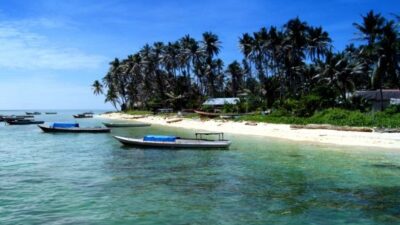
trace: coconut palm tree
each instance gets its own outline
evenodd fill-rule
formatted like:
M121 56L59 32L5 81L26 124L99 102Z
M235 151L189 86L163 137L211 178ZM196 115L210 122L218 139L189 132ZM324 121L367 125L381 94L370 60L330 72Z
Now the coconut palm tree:
M92 87L94 95L98 95L103 94L103 85L97 80L96 79L92 85Z
M325 63L321 64L319 69L320 71L313 79L320 83L325 83L329 87L333 87L339 92L342 99L343 103L347 103L347 93L354 91L355 85L353 79L354 77L363 73L363 64L354 64L349 61L343 52L338 54L328 54Z
M239 90L242 89L243 82L244 72L240 64L236 61L235 61L230 64L229 64L226 72L231 76L231 85L232 85L230 89L231 89L232 96L235 97L237 96Z
M319 60L329 52L330 52L332 48L331 44L332 40L330 39L329 34L320 27L314 28L315 27L310 27L308 31L307 41L308 43L307 50L311 60Z
M220 46L221 42L219 41L218 36L210 32L205 32L204 34L203 32L202 48L206 56L206 62L207 68L206 66L205 72L206 78L208 82L208 93L210 97L214 97L215 91L215 86L214 82L216 77L213 66L213 57L218 55L218 54L220 50Z
M383 17L379 13L375 14L373 10L371 10L364 16L362 16L362 20L363 20L361 24L357 23L353 23L353 25L360 33L359 32L360 37L358 38L361 40L365 40L368 42L368 46L372 46L376 41L379 37L379 36L382 32L382 28L385 22L385 18Z

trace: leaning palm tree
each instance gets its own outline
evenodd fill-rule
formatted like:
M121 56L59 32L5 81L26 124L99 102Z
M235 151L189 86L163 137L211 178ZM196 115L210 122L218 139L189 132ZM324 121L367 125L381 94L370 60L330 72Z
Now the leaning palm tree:
M103 85L97 80L96 79L92 85L92 87L94 95L98 95L103 94Z

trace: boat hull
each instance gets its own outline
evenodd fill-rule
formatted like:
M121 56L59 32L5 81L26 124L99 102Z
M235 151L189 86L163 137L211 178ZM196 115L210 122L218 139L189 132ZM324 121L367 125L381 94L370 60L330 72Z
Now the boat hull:
M128 127L146 127L151 126L151 124L143 123L102 123L107 127L112 127L110 128L114 127L116 128L121 127L119 128Z
M42 124L45 122L43 121L29 121L13 120L8 120L10 121L5 121L10 125L33 125Z
M224 141L195 140L197 139L178 139L174 142L170 142L148 141L143 141L143 139L139 139L129 138L118 136L114 136L114 138L121 142L123 144L127 146L149 147L166 148L194 148L209 149L228 148L232 142L223 140Z
M52 133L108 133L112 130L108 128L81 128L77 127L69 128L55 128L47 126L39 125L38 126L43 132Z
M74 118L78 119L89 118L93 118L93 116L91 115L73 115Z

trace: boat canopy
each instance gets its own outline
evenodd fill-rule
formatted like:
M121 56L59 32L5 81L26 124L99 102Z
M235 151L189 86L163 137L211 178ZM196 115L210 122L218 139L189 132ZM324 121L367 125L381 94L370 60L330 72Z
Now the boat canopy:
M176 137L175 136L171 136L155 135L146 135L145 137L144 135L143 141L147 141L164 142L174 142L176 141Z
M53 126L51 127L56 128L70 128L79 127L79 124L77 123L53 123Z

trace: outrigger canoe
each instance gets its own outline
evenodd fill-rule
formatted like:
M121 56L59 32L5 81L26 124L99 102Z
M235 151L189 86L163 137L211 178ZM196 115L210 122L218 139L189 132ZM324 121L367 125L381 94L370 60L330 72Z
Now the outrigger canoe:
M147 147L166 148L201 148L205 149L216 148L228 148L232 142L223 139L223 133L196 133L196 139L191 139L181 138L173 136L147 135L142 138L132 138L117 136L113 137L123 144L129 146ZM219 135L219 140L210 140L202 139L202 135Z
M51 125L38 125L38 127L43 130L42 131L50 133L60 132L69 133L107 133L111 131L111 129L110 128L102 127L79 127L79 124L75 123L54 123Z
M151 126L151 124L145 123L109 123L103 122L103 124L107 127L118 127L116 128L121 127L121 128L124 127L146 127Z

